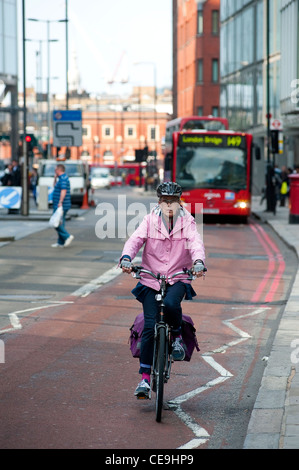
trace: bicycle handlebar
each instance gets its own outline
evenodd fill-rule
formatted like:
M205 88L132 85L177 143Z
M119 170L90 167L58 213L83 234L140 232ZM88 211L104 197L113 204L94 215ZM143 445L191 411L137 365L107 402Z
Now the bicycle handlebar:
M163 275L159 274L161 273L156 274L146 269L145 269L141 266L136 266L132 265L132 269L133 273L136 273L135 278L140 279L140 274L142 273L151 275L154 278L158 280L163 279ZM192 271L186 268L183 268L183 270L176 273L169 277L164 276L164 279L172 279L181 275L187 274L189 276L184 280L192 280L196 279L196 276L193 276Z

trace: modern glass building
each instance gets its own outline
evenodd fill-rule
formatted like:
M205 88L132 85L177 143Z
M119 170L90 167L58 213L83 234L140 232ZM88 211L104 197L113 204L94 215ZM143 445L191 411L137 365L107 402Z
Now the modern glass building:
M221 39L220 43L221 107L222 115L228 117L232 128L240 130L253 130L258 127L266 125L266 116L267 112L266 93L267 52L266 45L267 32L266 11L266 0L221 0ZM280 118L280 47L281 41L280 14L281 0L270 0L270 21L269 25L270 43L270 111L273 118Z
M2 135L9 135L12 149L15 158L18 144L18 81L17 26L17 0L0 0L0 140ZM9 98L9 94L11 99L6 99L4 103L10 103L3 106L2 103L5 98Z
M284 142L284 150L287 159L286 164L291 167L299 166L299 34L298 30L299 24L299 0L282 0L281 9L281 21L283 34L281 44L281 111L283 120L285 137Z
M229 118L230 128L236 130L247 131L253 134L255 142L260 148L266 159L267 149L267 110L269 109L273 119L281 119L280 108L281 30L281 0L269 0L269 24L267 20L267 0L221 0L220 13L221 28L220 53L220 79L221 83L220 102L221 116ZM269 33L269 78L267 72L268 68L267 39ZM269 104L267 100L267 76L269 80ZM257 174L264 174L259 167ZM260 181L256 184L260 187L264 183Z

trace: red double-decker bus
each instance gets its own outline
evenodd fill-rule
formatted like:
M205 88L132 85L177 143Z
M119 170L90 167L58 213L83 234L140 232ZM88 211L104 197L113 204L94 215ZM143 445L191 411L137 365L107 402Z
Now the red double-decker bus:
M114 164L103 164L102 167L110 169L112 177L113 177L112 186L119 186L123 185L136 186L140 186L140 176L141 178L141 185L144 186L145 180L145 174L144 176L146 164L144 161L140 164L131 162L133 163L125 163L116 165Z
M242 217L243 221L251 214L251 171L252 135L230 131L213 132L209 131L182 130L181 132L173 132L165 147L164 176L164 181L175 181L183 187L182 199L187 205L192 214L198 213Z
M229 125L228 120L225 118L210 116L190 116L186 117L180 117L173 120L167 122L166 127L166 134L165 139L166 143L170 141L172 136L173 132L188 131L196 131L201 130L212 131L229 130Z

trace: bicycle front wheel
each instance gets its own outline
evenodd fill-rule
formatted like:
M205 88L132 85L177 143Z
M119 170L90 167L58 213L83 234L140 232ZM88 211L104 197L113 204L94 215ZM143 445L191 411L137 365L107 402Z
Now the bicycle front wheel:
M165 348L166 342L165 329L161 327L158 332L157 342L157 346L156 380L156 421L159 422L161 421L163 402L165 370L166 353Z

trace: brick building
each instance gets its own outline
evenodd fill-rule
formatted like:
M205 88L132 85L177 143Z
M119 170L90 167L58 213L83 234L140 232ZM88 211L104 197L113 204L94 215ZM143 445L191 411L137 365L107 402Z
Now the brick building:
M174 117L190 115L210 115L219 116L219 99L220 95L219 76L219 62L220 40L219 20L220 0L173 0L173 89Z
M69 98L69 109L82 109L82 128L83 132L82 147L71 147L71 159L77 159L83 155L88 162L98 164L131 161L135 158L135 150L142 149L147 146L149 154L152 158L156 155L158 160L162 160L162 147L164 143L166 124L172 114L172 95L171 90L165 89L155 95L155 87L134 87L131 94L127 96L104 94L99 97L91 96L87 93L72 93ZM28 103L27 127L37 138L43 150L47 148L48 133L47 120L47 102L39 103L39 113L37 119L36 97L27 93ZM51 109L64 109L66 100L64 96L53 96L51 103ZM36 148L34 163L38 163L38 159L44 155ZM51 148L51 157L57 157L57 148ZM59 154L65 154L65 148L59 149Z
M115 100L112 104L107 103L102 105L95 103L85 107L83 111L83 143L81 152L90 156L88 159L94 163L122 163L125 161L133 161L135 157L135 150L148 147L149 155L155 156L156 155L158 159L162 159L162 146L165 135L166 124L169 119L169 113L167 112L170 108L159 110L159 105L154 108L152 104L144 102L134 103L131 99L131 103L127 102L117 103Z

